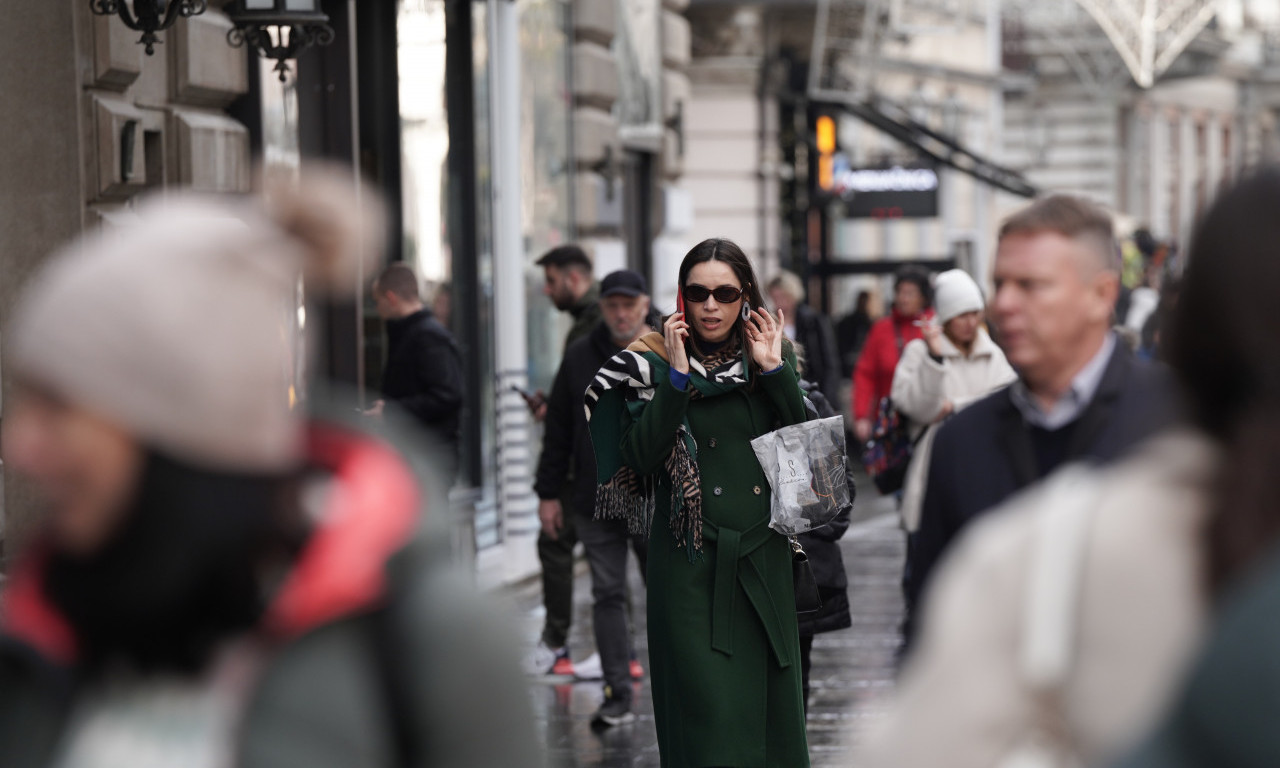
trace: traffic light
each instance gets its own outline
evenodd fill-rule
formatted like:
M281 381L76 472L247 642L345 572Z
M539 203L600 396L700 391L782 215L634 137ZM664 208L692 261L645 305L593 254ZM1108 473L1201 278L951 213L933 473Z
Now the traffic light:
M836 147L836 128L834 119L828 115L820 115L816 121L816 148L818 153L817 166L818 188L824 191L830 191L834 183L833 168L834 154Z

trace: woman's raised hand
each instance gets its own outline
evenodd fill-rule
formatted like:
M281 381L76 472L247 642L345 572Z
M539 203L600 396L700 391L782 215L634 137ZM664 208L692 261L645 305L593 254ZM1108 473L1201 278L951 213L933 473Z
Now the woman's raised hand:
M773 371L782 364L782 339L784 335L784 321L783 312L779 310L776 318L761 308L756 308L751 312L749 321L744 326L748 340L750 356L763 371Z
M687 356L685 342L689 335L689 327L685 320L684 313L675 313L667 318L663 326L664 344L668 363L674 370L687 374L690 369Z

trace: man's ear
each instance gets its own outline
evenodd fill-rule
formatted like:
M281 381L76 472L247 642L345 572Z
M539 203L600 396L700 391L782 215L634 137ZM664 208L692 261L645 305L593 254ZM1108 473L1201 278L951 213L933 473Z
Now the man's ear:
M1119 275L1109 271L1103 271L1096 275L1092 282L1091 291L1097 303L1097 311L1099 315L1105 314L1109 322L1114 313L1114 309L1119 297L1120 287Z

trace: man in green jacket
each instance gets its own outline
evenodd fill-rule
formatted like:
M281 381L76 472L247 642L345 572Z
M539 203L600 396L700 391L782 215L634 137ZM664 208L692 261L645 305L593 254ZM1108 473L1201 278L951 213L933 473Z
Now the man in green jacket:
M583 675L585 670L575 668L569 656L567 640L572 618L573 568L573 552L578 540L571 515L558 515L561 504L542 503L539 507L541 530L538 540L538 552L542 570L543 597L546 616L541 641L527 665L527 671L534 675L549 674L560 676ZM545 270L544 292L558 309L572 315L573 324L565 339L565 350L575 341L589 334L601 321L598 284L594 281L592 261L578 245L568 244L551 249L534 262ZM544 421L548 408L545 394L540 390L527 402L536 421ZM597 678L600 674L593 669L584 676ZM598 660L593 658L590 667L598 668ZM573 478L575 467L569 466L569 477Z

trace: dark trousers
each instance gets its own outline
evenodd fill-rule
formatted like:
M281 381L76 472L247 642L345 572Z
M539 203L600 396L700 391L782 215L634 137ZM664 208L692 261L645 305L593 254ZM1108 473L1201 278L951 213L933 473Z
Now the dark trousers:
M543 600L545 609L545 619L542 640L547 647L557 649L566 645L572 620L574 569L573 551L579 537L575 528L576 516L565 506L563 512L563 526L557 539L551 539L544 533L539 534L537 547L542 573Z
M632 651L632 635L629 619L630 610L627 577L628 549L635 551L643 575L647 564L647 542L628 535L626 522L621 520L596 520L581 514L575 522L577 533L584 545L591 573L593 602L593 623L597 650L600 656L604 680L614 698L631 699L630 659Z
M904 599L905 611L900 627L901 641L895 653L895 667L900 670L914 643L916 631L917 606L913 604L908 586L911 581L911 572L916 556L916 534L908 531L905 535L906 553L901 581L901 586Z

